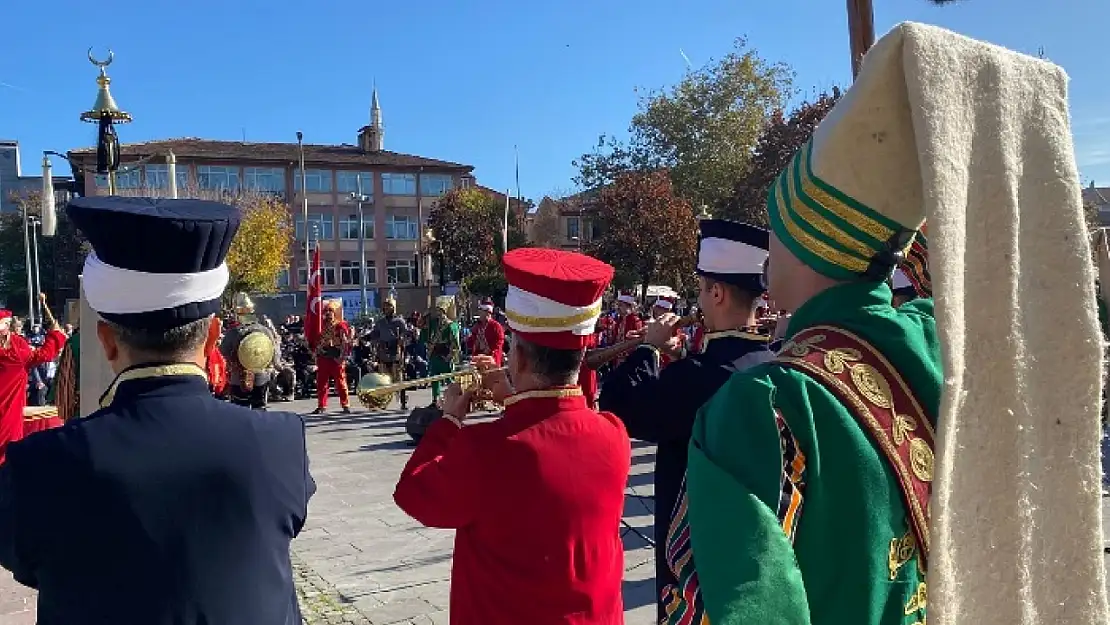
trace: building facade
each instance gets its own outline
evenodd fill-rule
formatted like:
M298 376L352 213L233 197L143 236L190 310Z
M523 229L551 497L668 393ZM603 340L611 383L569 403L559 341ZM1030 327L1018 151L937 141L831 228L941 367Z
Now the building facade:
M307 237L320 243L323 285L326 292L358 291L364 279L375 303L393 288L403 310L423 310L439 288L418 255L430 208L437 199L454 188L473 185L472 166L385 150L381 111L375 90L370 124L359 129L357 145L304 145L305 182L303 190L297 143L252 143L185 138L122 145L122 169L128 169L127 163L143 163L116 177L121 195L129 189L167 190L169 183L168 155L175 155L177 189L195 188L233 193L241 190L274 194L288 201L296 240L290 244L289 266L279 278L279 288L286 292L304 291L307 280L304 249ZM92 175L83 181L86 195L107 193L107 179ZM88 167L96 165L94 147L71 151L70 157ZM359 191L362 195L363 237L366 260L365 268L359 262ZM303 216L304 198L308 200L308 219Z
M23 176L21 166L21 156L19 142L15 140L0 139L0 213L11 213L20 210L15 198L22 195L41 192L42 186L42 176ZM68 188L72 181L69 177L53 175L52 179L56 188L61 192Z
M568 197L557 199L545 196L538 205L526 218L526 228L529 239L543 246L573 251L581 251L588 248L599 235L599 226L590 206L590 201L593 197L594 192L582 192Z

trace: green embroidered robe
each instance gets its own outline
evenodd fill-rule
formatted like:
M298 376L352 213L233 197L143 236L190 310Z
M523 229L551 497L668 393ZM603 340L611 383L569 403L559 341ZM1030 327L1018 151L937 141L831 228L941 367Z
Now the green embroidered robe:
M668 558L680 581L670 595L668 622L721 625L759 624L764 625L896 625L925 622L925 579L910 530L910 520L894 475L879 448L838 399L806 375L772 362L738 373L699 411L691 442L685 495L677 507L668 539ZM805 303L791 319L787 337L814 325L835 325L856 334L876 347L904 377L929 419L935 423L942 382L940 348L931 299L914 300L895 310L887 284L855 283L834 287Z

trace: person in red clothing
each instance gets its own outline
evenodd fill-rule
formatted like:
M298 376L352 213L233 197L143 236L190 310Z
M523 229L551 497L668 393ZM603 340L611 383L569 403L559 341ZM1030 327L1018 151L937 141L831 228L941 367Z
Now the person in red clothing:
M220 350L218 344L214 344L207 352L206 359L206 371L208 378L210 389L215 397L224 397L226 393L228 382L228 374L227 363Z
M660 297L654 302L651 312L652 319L658 319L665 314L673 312L674 303L669 299ZM687 334L681 329L677 329L676 334L676 342L683 350L687 342ZM665 354L661 354L661 367L664 367L675 360L669 355Z
M46 319L44 326L48 331L42 346L34 349L24 337L16 333L12 326L13 316L10 310L0 310L0 465L4 462L8 443L20 440L24 437L24 410L27 398L27 382L30 368L53 360L57 357L67 340L66 335L57 329L57 323L46 304L44 294L41 299Z
M592 409L596 409L596 403L599 389L598 380L598 375L596 370L588 366L584 357L580 366L578 376L578 385L582 390L588 407ZM585 348L587 353L591 350L599 347L599 339L600 333L596 331L587 336Z
M467 347L470 355L490 355L498 366L502 365L505 334L504 329L500 323L493 319L494 305L492 301L488 300L479 305L479 321L472 326L470 334L467 340Z
M314 348L317 367L316 377L318 406L311 414L323 414L327 407L329 384L333 379L343 413L351 413L345 367L346 359L352 347L353 335L349 324L342 318L342 300L332 300L325 302L321 335Z
M627 339L629 333L636 332L643 329L644 323L636 311L636 299L630 294L622 293L617 297L618 309L618 319L611 327L611 333L608 339L608 345L614 345ZM615 366L623 361L623 356L614 360L611 365Z
M614 274L611 266L578 253L519 247L502 258L509 289L505 311L512 337L507 370L488 371L494 365L490 356L475 357L475 364L487 371L482 384L506 410L499 420L475 424L465 423L473 395L452 384L444 399L444 417L431 424L400 477L393 497L400 508L426 526L456 529L450 605L452 625L623 625L623 548L618 532L624 504L624 491L630 468L631 442L619 418L589 409L576 380L586 344L600 313L602 293Z

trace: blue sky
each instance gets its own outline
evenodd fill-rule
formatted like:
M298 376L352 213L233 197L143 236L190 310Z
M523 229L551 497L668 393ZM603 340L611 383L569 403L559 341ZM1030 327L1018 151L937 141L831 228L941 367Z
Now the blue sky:
M256 141L294 141L297 129L312 143L354 143L357 129L367 122L372 85L377 82L386 123L386 149L472 164L481 183L500 189L513 187L513 145L519 145L521 188L528 198L572 188L572 159L591 148L600 133L623 133L636 106L636 88L657 88L677 83L686 68L680 48L697 67L729 50L735 37L744 36L766 58L790 63L804 92L849 82L850 72L844 0L638 0L563 0L555 3L488 0L411 2L247 0L173 2L117 0L103 21L89 13L96 3L56 0L49 2L9 2L0 12L6 50L0 56L0 136L22 142L24 172L37 173L42 149L65 150L94 142L94 127L76 119L95 99L95 70L84 57L89 46L115 49L116 61L110 70L115 98L137 121L119 130L123 142L183 136ZM875 0L878 32L904 20L930 22L1031 54L1041 49L1070 73L1077 151L1084 180L1110 185L1110 84L1102 65L1110 1L970 0L940 9L923 0Z

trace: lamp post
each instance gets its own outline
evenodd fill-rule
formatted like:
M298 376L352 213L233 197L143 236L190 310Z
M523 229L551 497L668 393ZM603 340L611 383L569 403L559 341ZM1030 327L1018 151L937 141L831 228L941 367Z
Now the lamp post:
M356 191L351 194L352 199L356 201L357 205L358 227L359 231L358 236L359 269L360 281L360 315L365 318L368 314L367 277L366 272L364 213L363 203L371 200L371 197L363 194L361 174L356 174Z
M433 284L432 275L432 270L434 246L437 242L432 229L428 228L423 234L421 241L422 258L420 258L421 264L421 270L427 291L427 308L432 308L432 288ZM441 264L441 276L442 274L442 262Z
M25 253L25 258L26 274L28 297L28 319L33 326L35 322L36 313L32 258L30 235L30 217L27 207L23 208L23 234Z
M42 294L38 239L36 227L42 225L42 221L36 216L27 216L27 224L30 230L31 245L31 249L33 253L34 289L36 294ZM42 306L41 301L36 298L33 300L34 308L40 321L43 319Z

